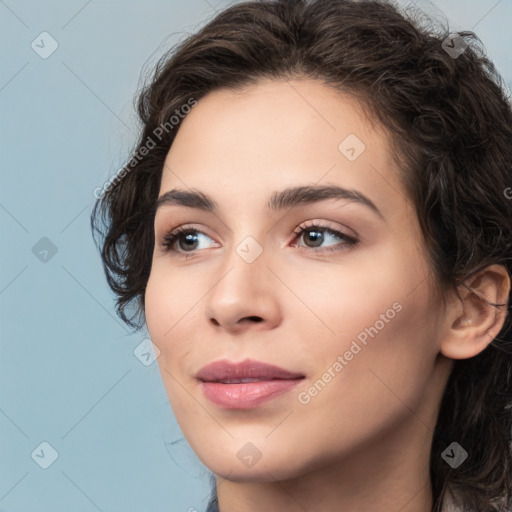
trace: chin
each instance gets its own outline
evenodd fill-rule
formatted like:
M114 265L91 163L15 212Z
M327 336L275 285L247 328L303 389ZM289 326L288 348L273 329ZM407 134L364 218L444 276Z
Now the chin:
M224 450L220 453L197 454L201 461L209 470L217 476L235 482L272 482L293 479L312 470L306 460L296 461L297 450L290 446L289 452L276 453L275 448L268 447L261 450L261 457L257 460L244 462L244 452L239 453L239 448L233 449L227 449L224 445ZM246 453L250 453L250 449L246 449Z
M275 464L263 464L261 461L251 468L244 468L239 464L234 464L219 465L217 460L217 463L206 467L218 477L234 482L268 483L292 479L298 475L295 473L290 472L289 468L280 467Z

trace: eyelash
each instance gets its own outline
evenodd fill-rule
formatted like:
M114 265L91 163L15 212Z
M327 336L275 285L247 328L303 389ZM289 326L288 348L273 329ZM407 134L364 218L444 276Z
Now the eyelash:
M197 250L189 251L179 251L172 248L175 242L182 236L189 234L199 233L209 237L206 233L197 229L189 228L182 226L168 233L162 237L161 245L165 252L170 252L187 257L194 254ZM342 246L348 246L348 248L352 248L356 246L359 241L354 238L349 236L337 230L328 227L313 223L306 226L302 225L294 231L295 236L294 241L298 240L305 233L312 231L319 231L323 233L327 233L343 240ZM334 252L341 249L340 247L336 248L307 247L301 246L302 249L306 248L316 252Z

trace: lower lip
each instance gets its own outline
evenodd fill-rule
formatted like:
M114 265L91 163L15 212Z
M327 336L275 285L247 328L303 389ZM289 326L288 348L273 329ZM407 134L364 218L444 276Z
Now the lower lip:
M273 380L243 383L228 384L216 382L202 382L202 387L205 395L211 402L220 407L228 409L249 409L260 405L294 388L302 379L281 379L279 380Z

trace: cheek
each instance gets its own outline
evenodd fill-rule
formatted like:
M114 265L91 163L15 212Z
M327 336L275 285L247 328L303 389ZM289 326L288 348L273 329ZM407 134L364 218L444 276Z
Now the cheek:
M160 352L157 362L161 376L170 404L181 427L183 419L195 414L190 411L190 396L186 389L190 384L188 377L191 373L189 368L184 365L195 357L190 353L197 348L192 342L194 334L197 330L197 314L199 306L198 301L201 296L194 292L186 283L182 283L179 275L171 270L157 267L153 267L146 289L145 298L145 312L147 328L153 343L159 348Z
M322 375L337 360L337 356L347 356L348 366L362 369L369 374L364 378L372 378L367 368L376 367L401 385L416 372L423 374L432 370L425 363L434 361L437 351L435 341L435 306L432 301L430 288L425 275L426 267L419 254L413 253L410 247L396 245L381 246L378 253L357 253L357 264L341 266L334 271L332 266L318 266L318 272L303 272L304 278L292 280L292 274L288 274L286 282L293 282L295 295L305 298L307 309L293 297L293 304L297 304L297 312L290 314L296 319L301 336L302 350L316 360L314 371L317 377Z
M281 305L294 320L302 323L307 332L323 339L328 343L332 340L353 337L380 319L380 315L388 313L388 317L394 318L397 306L393 309L393 303L404 301L406 293L410 291L407 287L408 279L399 265L394 266L393 258L397 256L387 256L392 261L388 263L384 254L369 256L355 252L339 265L332 264L304 262L281 269L280 273L292 292L283 288ZM287 308L293 305L293 310ZM376 266L375 261L381 262Z
M429 414L421 411L433 372L436 351L432 349L431 334L424 324L425 304L421 295L405 297L404 293L399 303L389 304L389 299L371 301L378 315L353 308L332 318L332 325L337 334L327 344L309 343L309 347L314 346L313 363L314 367L306 386L300 389L302 393L297 399L295 420L301 422L306 432L318 429L318 420L322 417L323 446L338 447L356 446L366 439L379 437L396 429L400 423L411 419L411 410L419 411L417 416L427 419ZM274 441L286 443L287 432L278 432ZM312 349L303 345L303 353L310 353ZM329 449L320 455L330 457ZM384 320L379 317L382 312Z
M200 299L202 295L198 281L177 272L174 272L164 264L159 263L153 266L146 288L145 299L145 312L147 328L153 342L157 345L161 352L159 361L169 368L180 362L185 351L190 349L190 336L197 328L197 315L200 310Z
M337 399L341 407L347 407L346 413L359 411L362 419L369 410L374 417L393 419L396 414L407 413L403 404L415 405L428 387L430 377L433 373L437 353L434 326L429 315L429 303L425 288L419 287L409 296L403 287L396 290L396 296L389 291L369 300L368 309L353 308L348 315L338 315L334 329L339 333L336 343L330 343L328 349L324 350L323 364L315 377L323 379L322 375L338 361L338 377L332 380L336 382L317 405L327 408L329 403ZM341 363L337 356L342 356Z

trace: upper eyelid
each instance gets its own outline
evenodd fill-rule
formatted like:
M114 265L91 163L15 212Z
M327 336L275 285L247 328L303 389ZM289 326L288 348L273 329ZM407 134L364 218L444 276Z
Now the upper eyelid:
M301 229L310 229L316 227L320 228L325 231L337 231L349 237L358 237L358 234L354 232L354 230L347 227L335 227L332 222L324 220L308 220L300 223L292 230L292 234L296 234L296 232L300 232ZM192 231L200 233L211 238L206 229L194 226L194 223L183 223L173 228L160 230L162 233L159 238L181 231ZM345 230L352 232L347 234Z
M292 232L292 236L291 240L298 245L297 240L300 240L301 236L308 230L316 228L326 233L330 233L333 236L345 241L345 243L350 243L350 241L357 243L359 240L359 235L346 233L343 228L333 227L329 221L321 220L309 220L300 223ZM207 233L202 228L198 228L191 224L183 224L165 231L163 235L159 237L160 245L166 250L171 250L170 247L176 243L180 236L183 236L191 232L201 234L209 238L216 244L218 243ZM165 243L165 237L175 237L170 245ZM183 251L174 249L173 251L179 253L187 254L188 251ZM194 250L189 253L191 254L197 250Z

